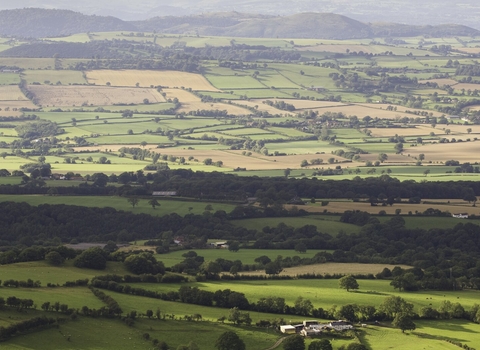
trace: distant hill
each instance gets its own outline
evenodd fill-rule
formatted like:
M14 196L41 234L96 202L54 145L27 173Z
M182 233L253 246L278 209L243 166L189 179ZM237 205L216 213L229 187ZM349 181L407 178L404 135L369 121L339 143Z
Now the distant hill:
M178 34L195 32L201 35L211 35L241 37L291 38L351 39L356 38L367 38L371 36L371 29L365 24L344 16L330 13L305 13L282 17L278 16L264 16L239 14L235 12L183 17L158 17L145 21L132 22L140 29L146 31L159 31Z
M118 31L122 30L129 31L137 29L133 25L114 17L90 16L84 15L80 13L67 10L50 10L34 8L26 8L28 9L5 10L0 12L0 35L9 36L17 36L37 38L68 35L92 31Z
M480 31L463 25L454 25L418 26L390 23L380 23L366 24L342 15L330 13L304 13L287 16L246 15L234 12L178 17L157 17L144 21L131 22L141 31L153 31L176 34L197 33L201 35L210 35L240 37L285 38L345 39L356 39L380 37L397 36L410 37L427 35L430 36L472 36L479 35Z
M114 17L90 16L67 10L51 10L29 8L25 9L0 11L0 35L30 37L34 38L63 36L77 33L107 31L153 31L166 33L207 35L239 37L280 38L345 39L358 39L379 37L418 36L471 36L480 35L479 31L466 26L459 25L415 26L391 23L381 23L367 24L341 15L330 13L302 13L284 17L278 16L254 15L235 12L213 13L191 16L176 17L172 16L156 17L147 20L126 22Z
M464 25L434 25L436 26L428 25L419 26L415 25L408 25L392 23L374 23L370 25L373 35L377 37L403 37L426 36L436 37L451 36L474 36L479 35L480 31Z

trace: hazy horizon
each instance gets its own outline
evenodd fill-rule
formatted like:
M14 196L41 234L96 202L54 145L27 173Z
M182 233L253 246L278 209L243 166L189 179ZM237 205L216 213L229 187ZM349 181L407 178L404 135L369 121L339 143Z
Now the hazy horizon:
M233 11L274 15L286 15L304 12L330 12L347 16L363 22L391 22L420 25L451 24L461 24L480 29L480 3L474 0L465 0L461 3L444 0L427 0L421 3L414 0L387 0L380 2L372 0L298 0L290 1L282 0L274 1L239 0L233 3L227 0L177 0L173 6L171 1L159 0L144 0L134 3L123 0L104 0L100 2L91 0L82 0L74 2L61 0L3 0L0 4L0 10L29 7L67 9L91 15L113 16L125 20L142 20L157 16L163 16L172 15L176 16L191 15L212 12Z

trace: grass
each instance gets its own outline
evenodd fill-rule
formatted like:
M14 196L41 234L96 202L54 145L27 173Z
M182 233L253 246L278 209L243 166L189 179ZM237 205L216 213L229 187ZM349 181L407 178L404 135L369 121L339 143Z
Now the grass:
M198 214L203 214L205 207L210 204L216 210L224 210L228 212L232 210L236 206L231 204L208 202L186 201L157 198L160 206L154 209L147 203L148 199L140 199L138 205L134 208L129 204L125 198L121 197L113 197L107 196L103 197L93 196L54 196L32 195L0 195L0 202L8 201L19 202L26 202L31 205L52 204L62 204L93 207L111 207L118 210L130 211L133 213L140 213L161 216L173 213L183 216L189 213Z
M0 75L0 85L9 85L16 84L20 83L20 77L18 74L12 73L3 73L1 74Z
M66 304L71 308L77 309L86 306L97 309L105 305L99 299L95 297L91 291L86 287L74 287L70 288L62 287L49 288L51 287L31 288L10 288L4 287L0 289L0 297L6 299L10 296L15 296L21 299L32 299L39 309L43 303L48 302L53 303L57 301L62 304Z
M280 223L297 228L307 225L311 225L316 226L319 232L327 233L334 236L341 231L348 233L357 233L361 230L359 226L339 222L339 216L320 216L295 217L287 218L267 218L255 219L233 220L232 223L243 228L261 230L266 226L277 227Z
M44 287L49 283L62 285L68 281L74 281L80 279L91 279L95 276L109 274L116 274L123 275L128 273L122 263L114 262L107 262L107 266L105 270L102 271L84 268L81 269L73 266L73 261L66 261L61 267L55 267L50 265L44 261L36 261L34 262L25 262L6 265L0 265L0 275L2 276L2 280L13 279L24 280L31 279L35 281L40 281Z
M199 255L204 257L206 261L213 261L219 258L230 260L241 260L243 264L255 264L255 259L266 254L272 261L280 255L285 258L286 257L300 256L300 257L305 258L312 257L319 252L323 252L326 250L309 250L305 253L299 253L293 250L285 250L273 249L269 250L263 249L241 249L237 252L232 252L226 249L210 249L193 249ZM163 261L166 267L170 267L184 260L185 258L181 256L188 251L182 250L164 254L156 255L157 260Z
M82 71L58 70L27 70L23 72L23 79L26 80L28 84L36 83L45 84L55 84L60 81L63 85L78 84L88 84L84 77Z
M477 302L480 295L480 291L473 290L453 291L430 291L408 292L399 292L390 287L390 280L357 280L361 288L356 292L348 292L339 288L337 279L318 279L310 280L300 279L298 280L271 280L249 281L234 281L228 282L224 281L192 282L187 285L214 292L219 289L230 289L244 294L250 302L254 302L264 297L273 296L283 297L288 305L294 305L296 299L300 296L310 300L316 308L321 307L328 310L334 305L343 305L349 303L360 305L371 305L378 308L385 298L392 295L401 297L414 305L416 312L419 312L420 308L430 304L437 309L445 299L454 303L459 302L467 311ZM178 290L181 285L169 284L142 284L146 289L160 291Z

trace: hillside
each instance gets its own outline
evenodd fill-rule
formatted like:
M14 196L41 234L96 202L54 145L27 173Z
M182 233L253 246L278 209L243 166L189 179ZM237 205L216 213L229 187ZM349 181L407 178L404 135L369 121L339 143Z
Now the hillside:
M371 36L371 31L367 25L344 16L328 13L305 13L282 17L272 17L253 15L243 15L234 12L207 16L203 15L184 17L158 17L145 21L132 22L140 29L146 31L160 31L177 34L195 32L201 35L211 35L241 37L296 38L315 38L334 39L363 38Z
M114 17L90 16L84 15L80 13L67 10L47 10L35 8L29 8L25 9L21 9L0 11L0 35L9 36L16 36L40 38L43 37L60 36L92 31L101 31L136 30L133 25Z
M177 17L171 16L155 17L148 20L127 22L114 17L90 16L68 10L49 10L29 8L25 9L0 11L0 35L38 38L70 35L76 33L108 31L138 31L180 34L192 34L216 36L271 38L353 39L394 36L419 36L426 35L439 37L444 36L471 36L480 35L479 31L463 25L416 26L392 23L381 23L367 24L342 15L331 13L303 13L286 16L273 16L249 14L234 12L209 13L200 15Z

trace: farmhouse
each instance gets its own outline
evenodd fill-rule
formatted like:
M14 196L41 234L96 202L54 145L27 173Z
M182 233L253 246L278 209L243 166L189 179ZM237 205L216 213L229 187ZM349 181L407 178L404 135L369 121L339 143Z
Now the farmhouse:
M466 219L470 216L466 213L462 213L458 214L452 214L453 219L454 218L459 218Z
M329 326L335 330L337 331L341 331L346 330L353 329L353 325L349 322L341 320L337 321L333 321L329 323Z
M282 333L291 334L296 333L295 327L294 327L291 325L282 325L281 327L280 325L280 330Z
M166 197L177 196L177 192L175 191L155 191L151 194L154 196L162 196Z
M222 241L220 242L216 242L210 243L211 246L215 248L217 248L228 249L228 245L226 241Z

